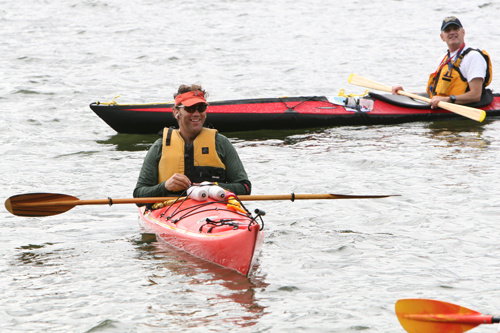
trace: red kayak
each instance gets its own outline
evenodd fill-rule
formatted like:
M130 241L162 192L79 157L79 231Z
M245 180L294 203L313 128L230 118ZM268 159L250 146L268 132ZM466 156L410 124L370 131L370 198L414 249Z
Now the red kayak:
M352 98L338 97L328 98L323 96L268 98L233 100L211 102L207 114L206 125L224 132L249 131L265 129L284 130L337 126L395 124L409 122L455 119L468 119L454 113L441 109L430 109L429 104L405 96L386 94L378 94L371 92L368 96L360 98ZM165 127L178 126L172 114L173 103L134 104L118 104L114 101L110 103L102 103L98 102L90 104L90 108L103 120L118 133L141 134L156 134ZM490 90L487 103L470 106L486 110L486 119L495 116L500 116L500 94L493 94Z
M223 199L219 200L208 198L203 201L199 201L188 198L179 198L179 200L168 204L162 208L151 210L140 207L140 220L145 229L156 234L158 239L200 258L227 268L235 270L244 275L248 275L251 271L259 254L263 242L262 219L263 212L256 211L257 216L253 217L239 201ZM261 220L261 224L257 223L257 218Z

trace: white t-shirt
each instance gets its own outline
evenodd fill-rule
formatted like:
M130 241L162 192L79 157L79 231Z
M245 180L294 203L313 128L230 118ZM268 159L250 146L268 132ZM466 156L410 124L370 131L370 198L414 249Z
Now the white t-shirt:
M479 52L475 51L470 51L462 60L459 67L462 74L467 80L469 82L475 78L482 78L484 82L486 74L487 64L483 56ZM458 51L458 50L451 53L451 55L453 62L456 60L455 57ZM437 69L446 55L443 55L440 59L438 64L436 67ZM465 46L462 52L465 52L469 47Z

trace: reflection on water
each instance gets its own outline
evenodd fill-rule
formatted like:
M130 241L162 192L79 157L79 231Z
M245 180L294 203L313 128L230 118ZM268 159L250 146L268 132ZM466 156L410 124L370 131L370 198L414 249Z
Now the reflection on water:
M245 146L252 146L266 140L266 145L271 146L291 146L301 142L308 141L314 142L332 138L335 135L335 141L350 140L344 136L349 135L349 131L364 131L368 129L376 130L378 126L353 126L349 127L341 127L317 128L290 130L267 130L236 132L223 132L223 134L234 142L238 142ZM451 146L455 146L479 148L486 148L490 143L487 139L483 138L483 132L486 126L495 120L486 120L481 123L470 120L460 120L437 121L428 123L417 123L402 125L404 127L410 127L415 126L429 129L429 138L436 139L447 142ZM100 140L96 143L107 145L114 145L118 151L146 151L159 137L158 135L124 134L117 134L105 140ZM392 126L382 126L389 129ZM378 141L384 138L378 137ZM400 129L401 125L396 128Z
M463 119L456 120L436 121L428 123L416 123L398 126L398 128L406 126L413 126L417 124L429 129L431 138L447 141L451 145L458 145L469 146L477 148L483 148L489 145L489 141L484 139L482 135L486 126L496 120L493 118L484 121L480 123L475 121ZM330 135L335 132L347 132L346 130L362 130L366 128L377 128L377 126L355 126L343 127L316 128L289 130L266 130L235 132L220 132L233 141L238 142L246 142L246 145L252 145L252 142L259 141L267 141L272 145L273 140L276 140L276 145L282 146L293 145L297 143L318 138L318 137L326 134ZM153 134L146 135L136 134L117 134L110 137L106 140L98 140L97 143L105 145L114 145L118 151L146 151L160 136ZM383 126L387 128L392 126Z
M486 148L490 143L490 141L484 138L483 135L486 125L490 124L493 120L487 120L481 123L476 121L468 120L463 120L459 121L439 121L430 123L427 127L430 130L429 135L430 138L445 141L450 146L468 148L466 147L475 148Z
M156 141L159 137L158 135L150 134L151 135L131 134L117 134L112 136L106 140L97 140L96 142L99 144L116 146L116 150L121 151L141 151L148 150L152 143Z
M285 130L260 130L256 131L234 132L226 132L222 133L227 137L233 139L237 139L246 141L250 141L275 140L282 140L286 142L290 141L295 136L299 135L299 136L312 133L316 133L321 132L325 130L325 128L311 128L307 129Z
M252 142L259 141L277 140L280 145L291 145L308 139L316 134L324 132L327 128L314 128L310 129L284 130L267 130L236 132L220 132L234 142L246 142L249 146ZM115 146L117 151L146 151L160 136L152 134L147 135L135 134L117 134L110 137L106 140L101 140L95 141L99 144Z
M64 264L60 260L67 255L67 251L73 249L51 249L50 247L56 245L53 243L45 243L40 245L36 244L31 244L19 247L20 252L17 257L18 261L24 265L45 266L55 266ZM48 248L51 251L47 251Z
M341 135L335 140L342 140L343 136L350 131L362 131L368 128L375 129L380 126L352 126L348 127L339 127L317 128L290 130L265 130L238 132L220 132L234 142L239 142L246 146L251 146L259 142L266 141L267 145L276 146L289 146L306 141L312 141L331 138L332 135ZM484 148L490 144L489 140L484 139L482 135L486 126L495 120L486 120L481 123L470 120L461 120L436 121L428 123L416 123L399 126L396 128L417 126L423 128L428 128L430 131L429 137L435 139L446 141L451 146L458 146L480 148ZM158 135L124 134L117 134L110 137L106 140L100 140L96 143L107 145L114 145L118 151L146 151L159 137ZM392 126L382 126L389 129Z
M170 284L169 278L173 278L177 280L181 277L181 282L189 285L188 291L194 288L207 288L215 298L208 300L207 306L211 307L221 303L233 302L240 305L245 314L240 314L230 317L224 316L224 321L230 321L239 326L244 327L254 326L265 313L265 307L259 304L255 296L256 291L264 291L268 285L265 281L265 277L257 273L259 266L258 261L252 274L248 277L231 270L195 257L162 241L157 242L151 234L143 234L141 241L136 242L140 258L149 261L153 259L157 261L158 265L153 274L149 276L149 284L154 285ZM198 321L200 325L206 324L210 321L217 321L221 319L212 313L208 316L192 313L189 320L194 322ZM179 317L182 322L187 310L185 306L180 308L183 310L168 309L168 315ZM223 287L221 291L213 293L213 287Z

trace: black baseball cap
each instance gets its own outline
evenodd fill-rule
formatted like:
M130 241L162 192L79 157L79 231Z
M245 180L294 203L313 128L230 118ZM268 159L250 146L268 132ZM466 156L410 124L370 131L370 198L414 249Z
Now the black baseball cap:
M444 31L448 26L453 25L453 24L459 26L460 28L464 28L463 27L459 19L454 16L449 16L451 17L447 17L443 20L441 28L441 31Z

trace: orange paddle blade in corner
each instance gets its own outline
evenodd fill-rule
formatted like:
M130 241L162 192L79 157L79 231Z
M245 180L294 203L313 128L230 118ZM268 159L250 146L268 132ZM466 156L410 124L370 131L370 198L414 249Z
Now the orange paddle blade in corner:
M397 301L395 306L398 319L400 323L407 332L412 333L460 333L465 332L481 324L485 324L500 323L500 318L482 314L476 311L454 304L441 301L424 299L403 299Z

